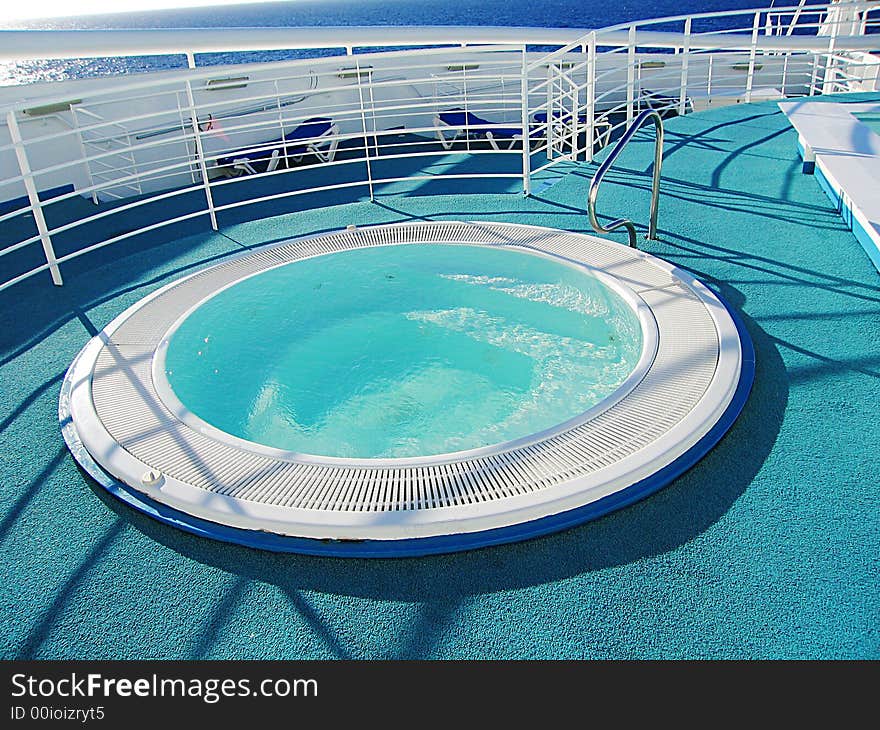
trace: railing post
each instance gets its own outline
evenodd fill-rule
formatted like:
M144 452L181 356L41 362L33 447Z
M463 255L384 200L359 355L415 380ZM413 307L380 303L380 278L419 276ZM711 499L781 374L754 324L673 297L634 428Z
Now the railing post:
M555 62L551 61L547 63L546 98L546 113L547 117L546 124L546 155L548 160L552 160L556 149L554 136L555 132L555 126L553 123L553 111L555 75Z
M196 69L196 63L194 53L188 50L185 54L187 61L187 65L189 69Z
M467 63L462 63L462 83L463 107L465 114L465 146L467 153L471 152L471 130L468 124L469 114L469 101L468 92L467 69Z
M522 59L521 70L521 104L522 144L522 159L523 193L526 197L531 194L530 168L531 168L529 114L529 96L528 73L526 46L523 46L521 52ZM548 142L551 117L548 107Z
M813 54L813 59L808 96L814 96L816 92L816 88L818 77L819 56L815 51Z
M789 61L791 54L789 51L784 54L783 68L782 72L781 87L780 91L781 91L783 97L785 97L786 93L787 78Z
M571 160L576 163L578 155L579 117L579 93L574 75L574 69L577 64L573 62L569 72L565 74L567 85L567 94L571 102L570 138ZM565 109L562 114L566 114Z
M371 166L370 155L369 135L367 127L367 120L362 87L360 63L356 59L356 73L360 111L363 132L365 161L369 194L371 203L375 201L374 189ZM372 83L372 76L370 76L370 83Z
M590 35L587 46L587 72L586 95L586 162L591 162L593 158L595 131L595 101L596 63L596 34L594 30Z
M802 2L796 9L793 14L792 18L786 31L786 36L792 36L799 21L804 5ZM780 19L780 25L781 23L781 17Z
M280 138L282 141L282 147L285 167L289 167L289 163L288 146L286 136L286 131L284 126L283 111L281 104L281 95L278 84L277 79L273 79L273 86L275 94L276 108L278 115L278 119Z
M99 201L95 184L90 165L88 159L88 155L79 121L79 116L75 104L70 107L72 124L76 131L81 155L83 160L84 169L89 186L92 190L91 197L94 204L98 205Z
M713 65L713 55L710 53L708 57L708 64L707 85L706 96L708 105L711 105L712 87Z
M196 155L202 178L211 225L213 230L218 230L218 226L208 174L201 137L201 130L199 129L198 118L191 81L186 78L185 86L191 119L191 123L196 151Z
M834 62L834 51L840 23L840 17L839 13L835 13L831 22L830 35L828 47L828 55L825 66L822 89L823 94L834 93L834 83L832 80L832 73L836 76Z
M682 48L681 63L681 69L680 92L678 110L678 115L684 115L686 111L686 105L688 78L688 71L689 53L691 37L692 18L688 17L685 21L684 28L684 44Z
M635 71L636 31L636 26L632 24L629 28L628 37L627 68L627 101L626 114L627 124L631 123L634 115L634 93Z
M748 71L745 95L745 102L749 103L751 99L754 77L758 38L760 27L760 12L756 12L754 18L750 49Z
M7 114L7 123L14 148L32 212L52 279L53 283L57 286L62 286L63 282L50 236L35 183L14 110L10 110Z

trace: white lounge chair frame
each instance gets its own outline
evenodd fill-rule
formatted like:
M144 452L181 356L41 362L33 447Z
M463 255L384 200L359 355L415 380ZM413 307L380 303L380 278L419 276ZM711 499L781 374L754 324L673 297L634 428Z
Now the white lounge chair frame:
M442 120L439 114L434 116L433 121L436 135L444 150L451 150L455 141L463 136L467 137L468 131L474 128L469 125L451 125ZM502 143L508 140L499 140L495 138L490 129L480 130L485 132L485 136L494 150L499 151L502 149L498 142ZM517 141L522 139L522 134L518 134L510 138L509 143L506 148L508 150L513 149ZM455 130L455 134L451 137L447 137L444 133L444 128Z
M339 142L339 132L337 123L333 123L324 134L317 137L306 140L286 140L282 142L286 159L291 159L295 162L299 162L308 154L314 154L321 162L330 162L334 161ZM307 151L297 155L288 155L287 151L288 147L296 147L304 144L307 146ZM329 140L329 147L322 151L321 147L327 145Z
M234 175L253 174L257 174L256 169L251 165L252 161L248 158L244 157L233 159L231 169ZM271 172L277 169L281 159L280 150L275 148L272 152L266 172Z

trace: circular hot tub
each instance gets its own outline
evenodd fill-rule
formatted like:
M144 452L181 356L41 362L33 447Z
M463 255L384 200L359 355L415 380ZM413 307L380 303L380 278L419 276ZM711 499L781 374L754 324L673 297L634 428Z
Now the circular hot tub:
M694 278L655 258L596 237L520 225L455 223L411 223L345 231L297 240L249 252L167 286L123 313L85 347L70 368L62 390L60 411L65 439L82 465L116 496L155 517L196 533L268 549L364 556L427 554L515 540L564 528L628 504L665 484L710 449L736 417L747 396L754 368L750 343L722 302Z

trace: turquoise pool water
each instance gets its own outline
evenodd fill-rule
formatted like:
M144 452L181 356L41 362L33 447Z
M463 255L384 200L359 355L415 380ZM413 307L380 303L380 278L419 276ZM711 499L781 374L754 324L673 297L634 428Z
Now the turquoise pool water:
M165 373L178 399L199 418L239 438L286 450L333 457L370 458L425 456L480 447L519 438L552 427L590 408L615 390L632 371L641 353L642 335L636 315L620 296L586 271L553 259L507 249L453 245L403 245L351 250L291 263L246 279L217 294L189 315L172 335L166 354Z
M880 113L872 112L871 113L855 114L856 118L861 122L866 125L879 135L880 135Z

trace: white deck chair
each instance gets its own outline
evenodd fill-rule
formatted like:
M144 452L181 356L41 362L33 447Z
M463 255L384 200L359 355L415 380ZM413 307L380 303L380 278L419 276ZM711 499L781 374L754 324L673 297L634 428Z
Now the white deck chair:
M501 145L506 143L506 149L512 149L523 136L520 128L492 122L481 118L470 112L466 112L460 109L452 109L435 114L433 121L436 135L444 150L450 150L456 140L462 137L468 137L485 138L495 150L501 150ZM454 136L446 137L446 130L454 130Z
M233 158L231 168L237 175L248 174L257 174L257 170L252 166L252 160L246 157ZM280 149L275 148L272 152L265 172L271 172L278 168L281 158Z

